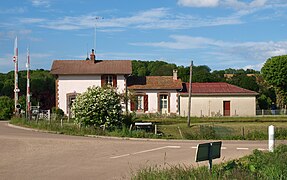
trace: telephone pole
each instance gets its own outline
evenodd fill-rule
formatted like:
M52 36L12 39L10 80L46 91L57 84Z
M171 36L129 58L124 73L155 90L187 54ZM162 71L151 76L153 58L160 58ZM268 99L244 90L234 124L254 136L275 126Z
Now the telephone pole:
M189 86L189 91L188 106L188 113L187 126L190 127L190 122L191 108L191 99L192 85L192 71L193 61L191 61L190 70Z

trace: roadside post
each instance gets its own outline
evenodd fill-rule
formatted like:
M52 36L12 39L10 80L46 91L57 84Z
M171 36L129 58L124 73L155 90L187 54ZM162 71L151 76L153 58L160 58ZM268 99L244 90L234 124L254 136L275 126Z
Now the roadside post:
M268 132L269 138L268 142L269 152L274 152L275 142L275 132L274 128L275 129L273 125L270 125L268 128Z
M214 142L199 144L197 146L197 150L195 160L196 162L205 161L209 160L209 170L211 175L212 173L212 159L220 158L221 156L221 148L222 142L220 141L218 142Z

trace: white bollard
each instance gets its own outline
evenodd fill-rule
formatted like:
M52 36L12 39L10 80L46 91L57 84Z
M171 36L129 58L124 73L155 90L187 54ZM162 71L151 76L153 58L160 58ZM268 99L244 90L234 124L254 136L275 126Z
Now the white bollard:
M269 152L273 152L274 151L275 143L275 130L273 129L275 129L273 125L271 125L268 127L269 141L268 142Z

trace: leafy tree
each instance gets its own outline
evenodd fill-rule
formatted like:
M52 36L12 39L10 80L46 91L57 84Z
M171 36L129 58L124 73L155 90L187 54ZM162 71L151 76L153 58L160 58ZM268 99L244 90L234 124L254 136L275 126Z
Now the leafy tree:
M8 120L9 119L13 116L14 102L12 99L6 96L0 96L0 119Z
M274 87L276 94L277 107L278 106L282 108L284 107L284 106L287 102L287 55L282 55L284 56L278 56L272 57L268 59L267 60L261 70L262 74L264 78L267 82L270 85Z
M75 101L72 106L72 110L74 114L75 118L75 123L86 126L97 126L104 125L108 128L114 127L122 123L122 108L120 103L121 99L120 97L113 88L105 87L106 88L97 87L93 86L93 87L88 88L88 90L80 95L78 95Z
M258 92L259 88L259 87L256 81L256 77L254 76L248 76L244 74L239 74L234 76L229 80L228 81L229 83L235 85L236 85L243 88Z

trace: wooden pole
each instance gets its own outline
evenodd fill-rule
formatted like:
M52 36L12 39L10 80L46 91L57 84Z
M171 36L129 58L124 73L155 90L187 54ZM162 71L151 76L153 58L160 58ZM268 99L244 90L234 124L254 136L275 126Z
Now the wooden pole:
M191 107L191 99L192 85L192 71L193 61L191 61L190 70L189 86L189 92L188 107L188 115L187 126L190 127L190 121Z

